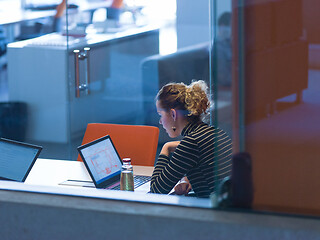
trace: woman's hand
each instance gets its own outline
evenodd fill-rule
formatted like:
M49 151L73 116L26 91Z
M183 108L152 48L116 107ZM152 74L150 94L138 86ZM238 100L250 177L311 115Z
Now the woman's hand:
M169 156L170 153L174 152L176 148L180 143L180 141L170 141L172 142L168 142L164 144L160 153L161 154L168 156Z
M187 195L189 193L192 188L192 187L187 178L188 177L184 177L174 188L174 193L177 195Z

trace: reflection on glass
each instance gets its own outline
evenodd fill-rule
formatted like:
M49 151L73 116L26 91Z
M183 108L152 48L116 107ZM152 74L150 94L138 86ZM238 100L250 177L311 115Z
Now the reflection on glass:
M53 23L52 18L58 16L61 20L56 32L48 34L53 30L46 32L38 29L34 29L33 21L27 21L18 25L22 28L31 29L29 34L16 33L11 42L18 41L9 45L8 70L0 72L6 80L1 81L3 94L1 96L7 101L20 101L27 105L28 120L25 127L25 140L44 146L43 157L69 159L76 159L77 155L76 148L81 142L87 124L91 122L103 122L129 124L144 124L143 93L143 81L141 75L141 61L145 58L159 53L159 33L166 24L172 26L175 18L171 15L158 19L152 19L152 4L141 1L125 2L121 5L122 11L114 26L110 14L103 17L96 15L97 11L104 10L105 15L112 6L112 1L82 1L77 8L71 7L74 2L59 1L55 3L58 8L54 10L50 9L39 9L38 2L33 2L25 12L29 14L48 14L43 20L45 24ZM101 32L95 24L104 19L107 24L107 29ZM76 75L80 76L77 90L75 84ZM76 58L73 50L80 50ZM167 2L170 10L173 3ZM79 99L75 94L79 89ZM14 61L19 55L21 60ZM68 7L65 12L66 2ZM21 69L18 73L15 69Z
M233 0L233 19L232 24L234 28L233 50L234 60L232 70L234 76L233 81L235 87L233 100L235 115L234 121L235 133L244 129L244 135L240 134L240 138L235 137L235 144L243 143L244 149L252 155L255 196L254 205L255 209L319 215L320 214L318 184L318 159L320 152L317 146L320 136L318 129L320 100L318 92L319 88L319 61L318 46L320 42L319 33L315 29L318 17L312 9L320 4L316 1L295 0L259 1L239 1ZM244 124L239 126L238 119L244 117Z
M232 51L231 45L232 43L232 24L231 26L232 15L230 6L230 2L226 1L223 5L218 8L217 14L216 18L217 18L216 34L212 54L212 64L213 68L212 71L213 73L215 86L213 88L214 96L217 101L216 104L216 113L215 120L219 127L227 131L231 137L233 133L232 128L232 100L231 102L232 96Z
M183 0L171 1L124 1L120 15L112 22L109 9L111 1L83 1L76 9L68 8L67 18L62 14L60 31L53 33L52 22L56 10L26 10L27 19L17 19L20 1L2 1L0 4L10 2L10 7L0 7L0 100L5 103L12 102L27 103L25 110L8 110L8 105L3 104L1 129L6 120L13 124L16 119L25 120L24 140L44 146L43 157L69 159L76 159L76 148L81 142L87 123L98 122L160 126L154 99L161 86L171 82L181 82L188 84L194 79L202 79L214 90L216 114L212 115L218 127L224 129L232 138L236 151L247 151L252 155L255 196L254 209L319 215L318 170L319 115L319 53L320 37L317 25L320 15L314 10L320 7L317 0L250 0L214 1L216 9L209 8L207 3ZM74 50L79 50L79 81L82 85L89 71L90 75L90 94L80 90L80 97L76 98L75 77L76 73ZM169 139L165 131L160 127L159 149ZM82 53L85 47L90 47L89 63ZM210 32L214 28L217 35L210 39ZM214 22L209 22L209 13L213 15ZM10 118L17 111L18 117ZM14 7L15 14L11 14Z
M194 18L194 10L182 1L161 1L131 1L82 1L76 8L72 7L73 1L47 2L47 10L37 1L24 5L27 13L50 13L50 15L35 21L27 21L19 26L25 31L19 33L13 41L18 41L9 45L8 81L10 88L6 92L10 101L19 100L27 105L27 118L25 134L25 140L44 146L43 157L65 159L76 159L77 155L76 149L81 143L87 124L92 122L153 125L160 127L159 151L163 144L169 140L167 134L159 124L154 98L161 87L170 82L182 82L189 84L193 80L204 80L211 89L209 68L210 40L208 3L198 5L205 10L195 22L190 23L190 18ZM221 98L215 106L220 109L231 104ZM221 28L221 45L229 34ZM231 25L228 17L221 25ZM14 61L18 55L22 56L19 61ZM50 30L43 31L46 26ZM208 172L212 172L212 168L208 168ZM15 69L22 69L18 73ZM192 176L190 182L195 181ZM213 185L213 178L209 185ZM54 9L48 9L54 5ZM228 134L232 133L228 128Z

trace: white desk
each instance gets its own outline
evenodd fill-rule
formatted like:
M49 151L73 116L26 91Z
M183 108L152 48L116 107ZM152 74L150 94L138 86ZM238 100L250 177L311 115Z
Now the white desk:
M176 196L170 196L163 194L145 194L149 190L149 186L145 187L141 186L133 192L129 191L119 191L80 187L61 185L59 183L71 178L77 178L82 180L86 180L90 179L89 175L86 170L82 162L62 160L44 159L37 159L37 160L24 183L19 182L0 180L0 198L3 192L19 192L32 193L56 196L61 196L76 197L89 198L111 200L116 200L132 202L138 202L175 205L193 207L195 206L200 207L211 208L212 206L210 199L200 199ZM153 167L139 166L134 166L134 173L137 174L143 174L142 173L151 175L153 171ZM25 201L24 198L18 200ZM36 199L32 199L33 203Z
M52 186L67 187L81 189L82 187L69 186L65 185L60 185L58 184L69 179L87 181L91 181L91 178L83 163L84 162L63 160L45 159L39 159L36 160L35 164L31 170L24 184L35 185ZM143 166L133 166L135 175L144 175L151 176L153 171L153 167ZM135 192L148 192L150 187L149 183L135 189Z

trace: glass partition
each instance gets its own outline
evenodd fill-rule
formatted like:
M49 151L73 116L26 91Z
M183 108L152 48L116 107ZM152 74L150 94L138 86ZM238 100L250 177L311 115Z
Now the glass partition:
M1 114L0 135L3 137L35 144L43 146L43 151L41 157L52 158L66 157L70 155L69 142L62 140L66 134L66 130L60 127L62 121L56 121L56 116L62 116L69 104L67 98L58 91L68 84L64 80L67 74L66 66L61 67L56 64L66 56L62 50L67 47L67 38L59 33L66 22L65 8L58 5L62 2L58 0L43 1L31 0L12 0L8 1L2 0L0 4L4 7L0 7L1 63L0 75L1 89Z
M69 72L68 76L69 88L67 93L70 101L69 117L68 121L69 125L70 142L72 143L72 161L77 158L77 148L81 143L88 123L109 123L139 125L158 125L158 117L152 121L148 120L149 115L157 115L153 100L158 90L158 83L154 78L157 74L156 70L145 69L145 63L149 57L153 57L163 54L167 54L176 50L175 17L175 1L169 1L122 1L87 1L89 11L84 11L85 4L79 4L79 9L82 10L73 23L68 25L68 56ZM160 14L159 9L163 9Z
M194 79L202 79L208 83L214 104L210 123L226 131L233 141L233 153L245 151L251 155L254 187L255 191L253 209L291 213L319 215L319 203L317 166L319 134L317 125L319 116L318 85L320 64L319 54L320 38L316 27L319 19L316 9L319 4L316 0L227 0L193 1L189 0L163 1L126 0L122 1L95 0L65 1L67 8L57 8L61 1L38 1L10 1L10 7L0 8L0 136L41 145L44 149L40 157L54 159L77 160L77 147L81 144L87 124L92 122L158 126L160 130L158 150L166 142L172 140L160 125L154 98L161 86L170 82L183 82L187 84ZM0 0L0 4L7 4L8 0Z
M315 10L319 5L318 1L306 0L233 0L232 5L232 52L233 56L232 71L233 136L236 151L246 151L251 154L253 166L252 170L255 190L254 209L291 213L296 213L318 215L320 210L319 205L319 176L317 172L320 153L318 146L320 135L318 130L319 106L320 101L318 92L319 70L319 32L315 30L319 17Z

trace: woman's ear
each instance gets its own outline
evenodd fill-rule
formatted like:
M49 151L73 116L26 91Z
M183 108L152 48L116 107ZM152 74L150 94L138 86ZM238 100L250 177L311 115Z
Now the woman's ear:
M175 109L171 109L170 112L172 117L174 121L176 121L177 115L177 113Z

